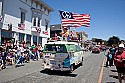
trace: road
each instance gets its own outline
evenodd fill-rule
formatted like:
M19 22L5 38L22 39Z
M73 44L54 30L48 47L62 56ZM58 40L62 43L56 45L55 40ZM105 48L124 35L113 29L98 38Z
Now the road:
M117 79L114 77L117 76L117 73L113 72L110 70L115 71L115 68L113 67L109 67L111 68L104 67L103 62L103 60L105 64L105 56L103 54L105 53L101 52L100 54L93 54L89 52L85 52L84 57L84 59L83 66L77 67L74 71L74 72L69 74L66 72L53 71L48 73L42 69L41 64L42 60L37 61L33 62L33 61L29 63L26 63L25 66L23 66L16 68L14 66L6 67L8 68L1 71L0 72L0 83L100 83L118 83Z

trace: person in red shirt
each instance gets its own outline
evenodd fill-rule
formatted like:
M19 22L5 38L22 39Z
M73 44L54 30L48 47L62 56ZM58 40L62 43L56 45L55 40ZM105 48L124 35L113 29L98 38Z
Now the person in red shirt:
M35 58L38 62L38 49L37 45L34 49L34 52Z
M123 73L124 81L125 83L125 57L124 44L120 44L118 48L118 50L115 55L114 57L114 61L118 74L119 83L122 83L122 75Z

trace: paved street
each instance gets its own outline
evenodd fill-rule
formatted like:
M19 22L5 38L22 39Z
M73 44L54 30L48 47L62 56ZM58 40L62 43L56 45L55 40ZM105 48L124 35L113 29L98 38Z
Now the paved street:
M41 65L42 60L37 61L24 64L26 65L16 68L14 66L10 67L7 67L7 69L0 71L0 82L3 83L98 83L98 80L101 79L100 76L101 69L103 68L102 78L101 83L118 83L117 74L115 70L115 67L109 67L109 68L102 66L103 60L105 59L105 55L104 57L103 52L99 54L93 54L89 52L86 52L84 58L85 59L83 65L83 66L78 67L74 72L69 74L66 72L53 71L48 73L46 71L42 70Z
M120 83L118 81L118 77L116 69L116 67L114 66L110 67L104 67L103 76L102 74L103 80L102 78L102 83ZM105 61L106 61L106 60L105 59Z

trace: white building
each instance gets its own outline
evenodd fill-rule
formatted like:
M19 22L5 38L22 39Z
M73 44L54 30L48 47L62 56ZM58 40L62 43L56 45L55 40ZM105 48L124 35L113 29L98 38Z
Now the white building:
M17 40L21 42L24 41L27 43L31 44L29 45L35 44L42 43L42 47L47 42L47 38L51 37L50 36L50 13L55 10L53 10L53 9L41 0L0 0L0 16L2 16L2 19L0 25L0 31L1 37L0 41L1 43L6 42L13 39L13 40L17 41Z

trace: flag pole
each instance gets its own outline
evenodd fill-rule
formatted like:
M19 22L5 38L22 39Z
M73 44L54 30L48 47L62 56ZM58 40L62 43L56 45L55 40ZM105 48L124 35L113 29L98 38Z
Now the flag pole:
M65 32L64 31L62 26L62 22L60 17L61 24L61 28L62 32ZM62 34L61 32L62 36L61 41L63 41L63 33ZM61 10L58 10L58 13L61 18L59 11Z

